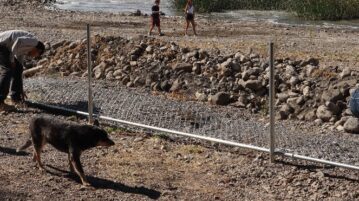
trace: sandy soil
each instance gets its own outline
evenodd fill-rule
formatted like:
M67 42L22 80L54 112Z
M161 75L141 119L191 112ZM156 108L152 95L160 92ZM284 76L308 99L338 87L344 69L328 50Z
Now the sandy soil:
M117 145L108 149L97 148L84 153L82 159L85 171L93 188L82 189L77 177L69 174L65 155L58 152L49 146L44 151L43 160L48 170L47 172L40 171L31 160L30 150L24 154L15 154L15 148L24 142L29 118L43 112L31 109L26 109L16 113L0 114L0 200L149 200L153 199L166 200L354 200L359 199L359 172L327 167L281 158L278 163L271 164L265 154L186 139L170 137L163 135L148 135L140 133L131 133L120 128L106 127ZM211 51L219 50L225 53L252 49L265 55L267 42L271 39L276 42L278 56L299 58L312 57L319 57L322 63L330 65L347 65L355 68L357 61L356 51L359 41L356 30L329 28L275 25L262 22L228 21L220 21L202 18L198 19L199 37L182 37L183 18L166 18L162 21L165 34L162 40L175 41L184 45L205 48ZM79 40L85 37L85 23L93 24L94 32L106 35L117 35L129 37L147 33L149 18L145 17L131 17L121 15L52 11L26 5L6 6L0 4L0 31L11 29L24 29L36 33L41 39L52 43L66 39ZM84 122L73 117L67 119Z

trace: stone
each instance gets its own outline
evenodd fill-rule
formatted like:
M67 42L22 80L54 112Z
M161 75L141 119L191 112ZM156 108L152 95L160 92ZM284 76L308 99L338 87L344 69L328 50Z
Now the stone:
M260 90L263 86L262 87L262 82L258 80L249 80L245 82L244 85L245 88L250 89L254 91L256 91Z
M169 91L171 92L175 92L180 90L182 88L183 82L178 79L177 79L173 82L172 86Z
M316 110L313 109L313 110L308 111L304 116L305 120L308 121L313 121L317 118L316 114Z
M198 75L199 74L201 74L201 64L197 63L194 63L193 65L192 72L193 72Z
M114 70L113 76L116 77L122 75L122 70L120 69L115 71Z
M43 65L44 64L48 62L49 60L46 58L44 58L42 59L37 62L37 66Z
M306 65L318 66L319 64L319 60L315 58L310 58L306 61L303 61L301 64L301 66L308 66Z
M279 101L282 102L286 102L289 97L290 96L286 93L277 93L276 95Z
M305 75L308 77L312 76L312 75L315 71L316 70L319 68L316 66L308 65L306 66L305 67Z
M199 54L197 50L190 52L185 55L186 60L188 58L192 58L193 57L198 59L199 58Z
M93 70L94 72L98 70L99 69L102 71L104 71L108 66L109 65L105 62L101 62L100 64L93 68Z
M147 74L145 81L145 85L147 86L151 86L152 83L158 80L158 75L154 73L151 73Z
M289 83L292 85L290 86L294 86L298 84L299 82L299 81L298 77L294 76L292 76L289 81Z
M168 92L171 88L171 87L170 83L166 80L162 82L161 81L160 87L162 90Z
M337 115L341 112L340 108L335 104L329 101L328 100L325 104L325 105L328 109L330 111L334 114Z
M62 45L66 43L66 41L64 40L61 41L56 43L55 42L52 46L52 48L55 49L60 48L58 47L64 46Z
M246 57L243 53L239 52L237 53L236 53L234 57L235 59L239 59L239 61L243 63L244 62L248 61L250 59Z
M149 45L146 49L145 51L150 54L154 53L153 52L153 46L151 45Z
M230 94L224 92L220 92L214 95L209 97L210 104L211 103L217 105L228 105L230 102Z
M282 106L279 111L280 119L285 120L283 119L288 119L289 115L294 112L294 110L290 105L286 104L282 105Z
M345 123L344 126L344 130L349 133L359 134L359 119L354 117L350 117Z
M319 126L319 125L323 124L323 120L321 119L316 119L314 122L315 124Z
M99 68L95 70L94 74L96 79L98 79L102 78L103 74L104 71L101 69Z
M288 105L293 108L298 108L299 105L297 104L298 98L294 97L292 98L288 98L286 102L287 102Z
M303 88L303 92L302 92L305 97L309 97L310 95L310 90L311 90L309 86L307 86Z
M345 68L344 68L342 72L341 72L339 76L341 80L342 79L343 79L350 76L352 71L351 70L351 69L347 67Z
M137 87L143 86L145 84L145 80L141 77L136 77L134 81L133 82L134 86Z
M207 95L204 93L198 92L198 90L195 94L196 100L203 102L206 102L208 99Z
M106 79L110 79L108 80L114 79L113 72L111 71L106 74Z
M320 105L322 106L319 106L316 113L317 117L324 121L325 122L329 122L331 118L333 115L333 113L324 105Z
M192 72L193 65L189 63L178 63L173 66L172 67L173 70L176 71Z
M330 89L332 90L327 90L323 92L322 97L321 97L323 101L329 101L335 103L339 100L343 100L345 98L341 92L340 89Z
M130 66L137 66L138 64L138 62L136 61L130 61Z
M343 126L341 125L340 125L336 127L336 130L339 131L344 131L345 130Z
M305 100L304 96L301 96L297 98L296 104L301 106L305 104L306 100Z

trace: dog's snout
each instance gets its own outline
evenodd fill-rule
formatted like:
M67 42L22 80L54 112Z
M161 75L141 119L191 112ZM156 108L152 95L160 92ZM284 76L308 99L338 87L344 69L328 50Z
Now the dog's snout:
M111 140L109 138L108 142L108 146L112 146L116 144Z

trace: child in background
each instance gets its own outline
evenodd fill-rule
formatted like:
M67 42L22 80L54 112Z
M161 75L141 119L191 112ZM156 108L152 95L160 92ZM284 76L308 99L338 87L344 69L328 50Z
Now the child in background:
M148 35L151 35L152 33L153 28L156 26L158 27L158 32L160 36L164 36L163 35L161 31L160 24L160 13L161 15L159 4L160 4L160 0L155 0L155 5L152 6L151 23L150 31L149 31Z
M184 10L185 11L186 19L186 24L187 22L186 26L185 35L187 35L187 33L189 26L190 22L192 24L193 32L194 30L194 35L197 35L195 26L194 17L194 9L193 2L192 0L188 0L186 6Z

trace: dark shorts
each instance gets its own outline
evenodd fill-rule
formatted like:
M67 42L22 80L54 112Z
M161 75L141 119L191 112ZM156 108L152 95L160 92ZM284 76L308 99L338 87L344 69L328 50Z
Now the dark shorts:
M194 15L192 14L186 14L186 19L187 21L191 21L194 20Z
M151 22L153 26L161 27L160 26L160 18L159 17L155 17L151 16Z

